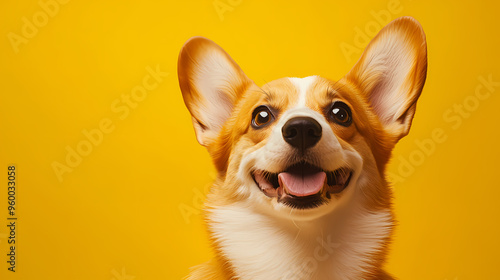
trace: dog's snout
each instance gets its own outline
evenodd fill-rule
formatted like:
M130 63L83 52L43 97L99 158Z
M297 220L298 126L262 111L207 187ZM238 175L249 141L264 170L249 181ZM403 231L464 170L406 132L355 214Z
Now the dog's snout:
M304 151L308 148L313 147L320 139L322 135L322 128L320 124L314 119L310 117L294 117L286 122L282 129L282 133L284 140L292 146L300 150L300 151Z

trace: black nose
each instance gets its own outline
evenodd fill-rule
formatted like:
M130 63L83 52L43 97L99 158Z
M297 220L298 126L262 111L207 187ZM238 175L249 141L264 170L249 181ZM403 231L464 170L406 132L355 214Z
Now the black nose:
M314 146L320 139L322 134L322 130L321 126L317 121L312 118L308 117L296 117L291 119L286 122L282 129L282 133L284 140L292 146L299 149L302 152L309 148Z

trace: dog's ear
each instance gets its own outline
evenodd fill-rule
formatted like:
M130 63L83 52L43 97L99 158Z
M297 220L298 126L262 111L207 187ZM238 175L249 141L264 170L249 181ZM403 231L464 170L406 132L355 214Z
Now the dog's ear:
M222 127L231 114L235 103L243 92L253 83L244 73L241 69L223 49L212 41L202 37L193 37L186 42L180 52L178 63L178 74L180 86L185 103L191 115L198 142L204 146L210 145L217 137Z
M415 111L417 100L425 83L427 67L427 60L426 39L421 25L414 19L410 17L402 17L393 21L383 28L369 44L366 48L360 59L346 77L350 81L358 86L369 102L371 106L386 130L398 140L408 134Z

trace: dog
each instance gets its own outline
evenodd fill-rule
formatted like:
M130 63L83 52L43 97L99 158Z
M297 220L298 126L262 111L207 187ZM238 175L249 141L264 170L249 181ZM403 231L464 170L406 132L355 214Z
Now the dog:
M189 39L181 49L178 61L178 78L185 104L191 115L197 141L207 148L218 174L205 202L204 216L215 257L210 261L193 268L187 279L321 279L395 279L382 268L387 256L395 221L392 205L392 191L384 173L394 145L409 132L415 112L417 101L425 83L427 68L426 38L421 25L412 17L403 17L390 22L372 39L355 65L345 76L336 81L316 76L301 78L282 78L258 87L221 47L206 38L196 37Z

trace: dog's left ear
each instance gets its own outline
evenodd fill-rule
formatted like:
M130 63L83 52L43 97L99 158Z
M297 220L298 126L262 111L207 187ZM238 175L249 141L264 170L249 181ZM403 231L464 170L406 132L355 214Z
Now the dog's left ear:
M402 17L393 21L383 28L369 44L358 62L348 74L346 78L358 86L369 102L371 106L386 130L398 140L408 134L415 111L417 100L425 83L427 67L427 60L426 39L421 25L414 19L410 17Z
M226 52L219 46L211 40L201 37L193 37L187 41L181 50L178 62L178 74L179 82L185 103L192 116L193 124L198 142L204 146L209 146L217 137L222 127L232 113L235 104L241 95L253 82L246 76L242 70Z

